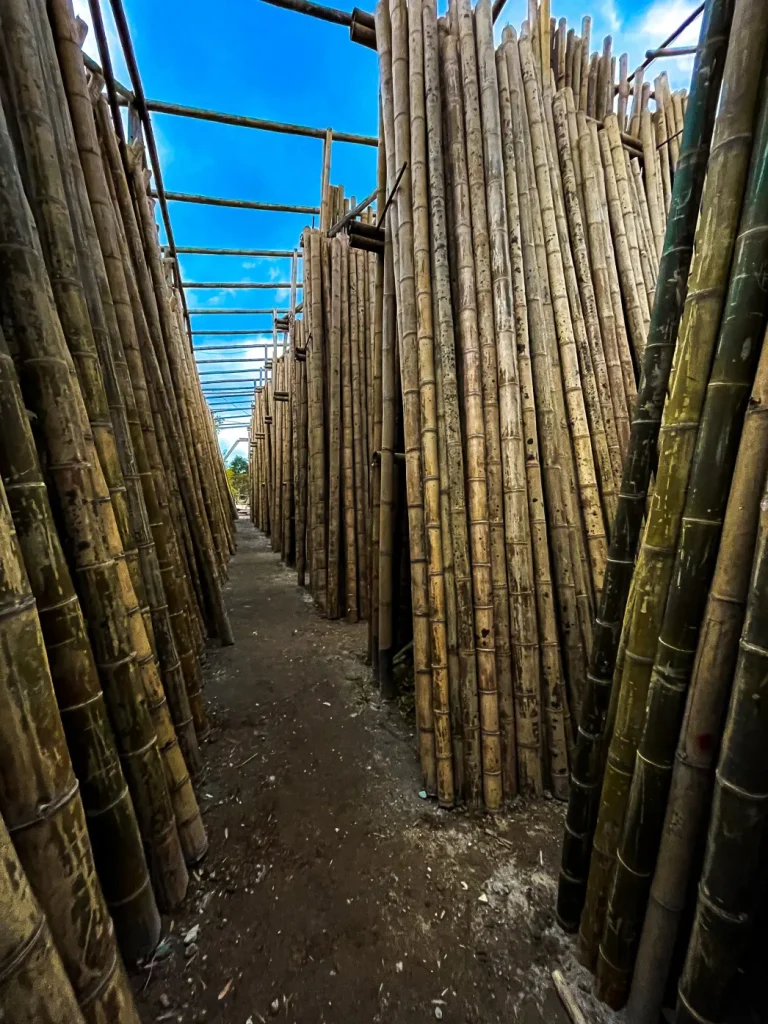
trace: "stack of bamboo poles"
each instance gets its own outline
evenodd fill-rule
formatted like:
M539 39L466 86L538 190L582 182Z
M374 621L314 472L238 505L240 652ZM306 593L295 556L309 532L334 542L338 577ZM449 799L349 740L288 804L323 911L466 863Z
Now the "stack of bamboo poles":
M768 832L768 724L764 710L766 586L766 411L768 302L765 291L768 247L768 10L747 0L707 0L663 241L645 361L591 661L568 812L558 897L558 917L565 928L579 931L579 955L595 973L596 993L613 1007L626 1006L632 1024L651 1024L671 1002L678 1022L724 1022L731 1013L737 978L745 966L765 890L764 853ZM652 468L656 472L652 499L647 501Z
M546 788L565 799L597 603L600 599L658 270L658 251L643 214L657 179L646 171L642 143L626 129L626 102L613 109L613 79L580 72L588 58L590 22L586 17L580 40L561 29L552 37L547 4L532 10L519 38L509 26L494 51L490 4L455 0L446 19L437 19L433 4L394 2L377 7L377 27L383 120L381 198L390 195L405 164L388 216L383 279L392 260L390 297L384 288L379 543L378 667L384 684L388 662L392 519L384 494L392 493L393 468L384 438L394 437L394 355L399 353L410 553L417 714L424 784L446 806L460 799L495 810L519 792L537 796ZM640 123L647 112L648 92L638 89L635 106ZM594 68L611 68L610 39Z
M347 229L331 238L319 230L307 228L303 233L304 275L303 316L289 314L280 355L275 341L269 382L256 390L251 430L252 514L255 524L271 537L273 548L289 566L296 564L299 584L307 583L319 609L330 618L346 617L351 622L370 618L373 584L370 556L373 527L373 499L370 467L374 441L373 402L375 259L370 253L351 247ZM340 219L355 201L344 200L342 188L330 186L329 215ZM376 229L367 210L358 223Z
M439 21L431 2L392 0L377 9L381 113L377 210L384 211L383 232L366 217L347 225L350 244L369 249L364 309L354 325L354 250L327 228L347 210L341 190L325 187L321 232L306 230L304 316L293 325L302 342L273 359L273 379L256 398L251 443L254 518L287 560L295 556L323 613L369 617L371 656L385 698L394 695L393 655L412 642L419 749L425 788L446 807L461 801L495 810L517 794L567 796L597 611L601 599L646 345L686 101L659 75L654 99L639 70L630 89L625 54L617 87L609 37L601 55L589 55L590 19L585 17L580 38L563 21L553 32L548 4L532 5L519 38L509 26L494 51L489 4L457 0Z
M178 906L187 891L188 867L203 858L208 845L193 786L203 772L199 741L208 730L199 666L206 635L232 641L220 590L233 543L232 505L213 431L172 291L167 285L140 147L129 149L117 138L97 79L88 82L69 0L7 0L0 15L4 44L0 117L0 262L3 276L0 303L0 696L3 707L0 749L0 915L6 924L0 940L0 1016L15 1021L139 1021L120 958L133 962L152 953L160 935L160 911Z

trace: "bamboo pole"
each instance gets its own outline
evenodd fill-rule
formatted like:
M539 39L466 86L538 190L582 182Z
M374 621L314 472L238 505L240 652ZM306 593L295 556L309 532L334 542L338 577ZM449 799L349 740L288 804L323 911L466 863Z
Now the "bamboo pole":
M355 489L355 481L352 344L350 334L349 299L349 273L350 251L347 245L341 251L340 276L341 350L343 445L342 457L343 520L344 524L345 614L348 621L356 622L358 618L358 542Z
M757 83L739 89L734 80L744 44L744 5L737 5L724 76L729 100L720 106L710 154L686 302L681 321L673 371L658 437L658 467L654 495L633 575L639 598L628 634L627 659L621 679L615 680L620 693L617 718L622 727L615 732L609 750L599 816L587 900L589 932L582 917L582 939L585 949L590 945L591 927L602 933L603 902L609 892L615 856L632 793L630 786L637 747L641 741L648 688L675 559L675 554L711 362L728 286L728 278L752 140L752 125ZM606 981L614 972L600 961ZM621 970L618 951L610 962ZM623 987L618 978L614 983L618 993ZM757 34L758 59L762 44Z
M764 703L760 681L765 678L764 651L766 596L766 493L764 489L744 625L739 644L739 654L715 778L715 789L694 921L683 970L678 985L678 1018L685 1024L703 1018L720 1022L726 1019L737 974L746 959L763 888L762 870L766 831Z
M584 318L585 334L589 349L579 349L580 365L585 378L594 381L593 387L585 389L591 432L596 452L596 461L600 474L600 488L606 521L612 521L616 505L616 482L620 480L621 454L617 424L622 420L615 418L610 377L601 335L601 326L604 334L613 325L611 311L602 300L603 272L601 237L593 238L591 248L595 279L593 283L575 179L574 164L570 147L566 100L564 94L557 94L553 107L564 189L565 205L567 209L575 268ZM595 234L589 220L590 213L594 216L591 169L584 182L585 199L590 233ZM598 447L597 439L602 436L604 449ZM602 313L603 323L598 322Z
M628 1013L634 1024L654 1021L661 1005L695 860L706 827L719 744L736 661L750 578L750 568L760 514L761 489L768 469L768 349L764 341L750 402L747 410L724 521L719 551L702 625L683 722L674 763L663 830L628 1001Z
M60 713L88 818L92 845L106 900L114 921L120 948L131 963L151 953L160 937L160 919L149 882L146 860L130 796L124 779L82 613L58 537L39 466L35 446L10 354L0 335L0 406L4 427L0 448L0 468L32 591L36 601Z
M349 324L348 334L350 367L351 418L350 427L352 444L353 468L351 475L355 535L356 601L355 615L365 619L364 603L366 542L364 519L365 515L364 489L362 481L365 470L363 462L363 427L361 367L360 362L360 325L358 304L361 281L358 274L358 253L350 249L347 254L348 303L343 305Z
M409 164L401 180L397 195L395 271L399 278L398 311L400 327L399 337L406 464L406 482L411 560L414 661L419 746L422 771L427 792L434 793L437 787L432 699L432 679L430 648L429 587L420 429L420 402L418 364L417 315L414 271L412 178L410 164L407 14L403 0L390 0L391 44L392 48L393 140L396 166Z
M390 700L395 694L392 661L393 653L393 560L395 529L394 501L395 491L394 453L395 437L395 405L396 377L395 364L398 345L398 332L394 259L397 207L393 203L385 215L384 210L377 212L380 219L386 216L383 292L382 333L382 425L380 464L379 586L378 612L380 693L383 699ZM376 5L377 44L379 55L381 128L386 164L386 184L388 193L393 186L396 174L393 129L394 122L392 89L391 32L388 8L383 1Z
M0 979L0 1012L15 1024L85 1024L76 997L54 942L47 920L34 895L4 823L0 817L0 902L4 925L0 935L0 960L6 967Z
M645 511L650 469L682 310L694 236L721 79L720 71L732 13L728 0L709 0L692 80L692 101L682 144L663 259L659 272L660 286L656 296L629 445L610 554L609 571L602 599L591 657L577 747L563 849L557 907L558 919L566 930L577 930L584 902L601 786L604 736L616 658L638 540Z
M455 797L452 761L448 635L441 513L441 484L438 447L432 286L430 255L423 44L422 0L411 0L409 7L408 53L411 135L410 139L413 229L413 260L415 287L419 395L424 514L429 598L432 685L432 705L438 801L441 806L453 806Z
M607 552L605 532L580 376L572 323L565 286L562 256L557 240L557 231L546 152L547 144L541 117L541 100L532 67L529 40L521 38L519 48L533 147L534 164L544 225L547 261L566 399L571 426L581 507L585 522L593 584L597 592L601 592Z
M505 29L504 44L508 72L520 213L521 239L526 295L530 327L530 362L523 360L521 369L531 369L533 386L529 394L529 402L535 405L536 415L533 420L529 411L526 437L533 437L532 426L538 420L548 531L552 547L557 600L567 677L571 688L570 700L574 709L578 711L580 682L584 671L584 654L573 559L578 553L568 521L567 480L561 461L562 449L559 442L550 362L546 355L548 339L554 344L545 254L540 253L544 266L539 265L538 240L533 212L537 207L530 141L526 134L525 100L515 35ZM538 543L533 554L541 548Z
M484 174L483 141L477 71L476 47L469 0L455 0L464 105L470 206L474 255L486 451L486 470L494 613L494 636L502 749L502 783L505 794L514 795L517 783L511 769L515 765L514 745L515 733L513 675L509 597L507 578L501 433L499 415L498 362L496 350L490 240Z
M308 353L307 371L309 450L309 528L311 539L310 581L315 601L321 613L327 613L327 549L326 545L327 497L325 466L325 435L323 418L325 383L326 340L324 336L320 246L323 240L319 234L306 228L304 234L305 268L309 267L310 283L310 332L306 342Z
M626 998L639 932L661 832L676 746L740 438L741 428L768 318L761 285L768 252L768 191L764 185L768 159L768 101L764 100L754 131L754 150L735 244L734 238L752 132L747 129L742 159L728 153L728 184L738 188L736 202L718 182L719 155L735 127L750 126L755 93L743 95L735 125L715 136L702 205L702 224L707 224L693 267L678 349L678 366L685 366L685 415L679 416L679 369L675 372L660 434L659 463L654 499L642 551L660 532L654 520L656 502L670 525L671 557L656 574L655 591L649 591L653 620L660 622L653 641L651 679L640 682L648 698L639 719L638 755L627 800L617 869L610 894L598 968L598 984L613 1006ZM736 3L731 41L737 48L739 65L746 47L754 46L759 64L768 36L768 20L758 24L748 6ZM675 442L674 434L690 433L699 418L695 444ZM695 353L689 356L690 322L697 322ZM720 195L712 202L710 187L718 183ZM726 59L725 83L729 87L731 63ZM640 643L630 634L628 652ZM734 255L726 294L730 251ZM666 472L665 460L671 455L674 465ZM721 104L721 126L728 114ZM703 255L717 249L715 258ZM702 298L710 309L701 310ZM711 373L706 374L714 351Z
M448 134L448 167L454 215L453 224L457 262L456 274L458 293L458 349L461 357L466 441L466 481L474 612L483 796L485 807L490 810L498 810L502 804L501 756L499 713L490 534L488 514L487 456L482 395L481 363L468 177L460 74L456 38L444 31L440 36L440 51Z
M4 741L0 758L0 777L2 781L2 814L32 888L45 911L56 945L86 1021L95 1023L107 1019L126 1024L138 1024L139 1019L114 938L113 927L98 879L87 831L85 814L58 710L35 602L24 566L4 488L0 482L0 609L2 613L2 689Z
M451 693L454 754L454 771L457 793L473 806L481 800L482 780L476 662L472 602L472 587L460 409L456 363L455 326L451 302L446 195L437 26L434 4L425 3L423 9L427 142L428 147L430 211L433 245L433 267L436 335L435 358L437 375L438 411L442 411L442 429L438 428L438 436L444 443L440 466L441 484L447 488L448 514L444 518L443 546L453 557L458 675L458 693Z

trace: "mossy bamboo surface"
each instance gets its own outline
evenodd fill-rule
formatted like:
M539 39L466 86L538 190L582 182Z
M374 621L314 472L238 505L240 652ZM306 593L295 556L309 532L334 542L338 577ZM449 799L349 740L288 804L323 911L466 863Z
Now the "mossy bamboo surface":
M635 410L609 558L609 569L600 606L582 710L563 849L558 897L558 919L567 930L577 930L583 907L602 782L606 717L611 697L613 674L637 545L646 505L646 495L680 318L682 314L693 243L732 12L731 0L708 0L692 80L691 103L683 137L657 291L643 366L642 382Z
M733 129L732 124L714 139L700 222L706 233L692 270L687 308L700 307L702 295L719 298L713 314L720 327L717 342L708 344L710 318L699 309L694 357L688 358L689 316L684 314L671 392L662 426L689 426L701 409L693 451L676 445L670 454L678 472L677 486L686 496L681 509L672 485L663 486L664 459L669 458L666 432L660 436L659 467L643 548L660 532L650 534L657 505L675 528L669 570L660 577L669 580L665 589L650 596L661 610L651 653L650 683L641 682L647 697L619 846L617 868L610 895L598 967L598 986L612 1005L625 1001L662 827L675 751L721 531L744 415L760 353L767 316L763 287L768 259L768 99L763 88L763 108L755 125L752 161L735 245L727 245L741 203L726 198L727 191L712 203L708 184L718 165L713 165ZM761 59L767 32L758 33L753 13L737 1L732 29L731 55L738 51L740 63L751 42ZM704 268L704 251L734 252L726 299L719 280L729 272L727 259ZM714 347L714 359L705 392L699 389L698 353L706 359ZM684 374L690 412L679 419L671 411L678 408L680 373ZM742 185L732 152L727 184ZM739 128L747 123L745 150L751 141L748 114L739 105ZM729 87L732 65L728 60L724 79ZM630 634L628 654L637 641Z
M58 710L37 611L3 486L0 482L0 619L2 623L0 669L4 740L0 760L0 809L30 884L45 911L57 946L85 1020L91 1024L138 1024L139 1018L117 948L113 926L99 882L87 831L86 818Z
M16 1024L85 1024L77 1000L50 931L46 918L33 893L4 823L0 818L0 905L4 924L0 937L0 961L4 966L0 981L0 1013Z

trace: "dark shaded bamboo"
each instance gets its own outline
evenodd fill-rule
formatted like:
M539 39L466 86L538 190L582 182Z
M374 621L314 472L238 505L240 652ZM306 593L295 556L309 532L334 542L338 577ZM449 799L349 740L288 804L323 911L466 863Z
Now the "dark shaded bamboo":
M328 312L330 325L328 337L328 394L327 399L329 424L328 471L328 504L327 604L326 611L329 618L336 618L341 614L340 589L342 522L341 510L342 448L342 396L343 380L341 371L342 363L342 330L341 277L342 241L330 240L331 308Z
M135 401L104 261L69 118L47 18L42 11L36 10L43 57L48 52L48 68L53 98L58 97L61 107L58 112L53 106L53 122L58 125L63 168L72 168L68 181L65 173L71 219L79 241L81 271L90 270L84 277L86 296L92 324L99 326L94 335L126 490L128 519L138 551L141 575L149 603L154 641L172 715L187 766L193 774L200 774L201 762L180 661L176 648L158 559L150 528L140 470L149 473L143 437L137 415Z
M678 988L677 1019L683 1024L703 1021L724 1022L731 1007L734 982L748 955L754 924L765 893L764 853L768 823L768 763L766 744L766 702L764 698L766 615L768 608L768 497L764 489L744 625L718 765L704 861L693 928Z
M325 434L323 418L325 383L326 342L323 325L323 301L321 277L321 251L322 239L319 233L306 229L304 233L305 261L305 275L310 277L309 332L305 342L308 351L307 368L309 458L309 530L311 537L310 583L316 604L322 613L327 613L327 547L326 543L327 491L325 468Z
M616 658L639 534L645 512L647 491L679 323L684 303L693 243L733 8L730 0L709 0L701 30L700 44L692 77L691 102L686 120L657 290L632 428L608 562L608 570L596 625L572 777L572 784L562 856L557 911L560 924L567 930L577 930L583 908L602 783L604 752L604 734Z
M350 314L349 277L350 250L347 243L341 251L339 284L341 329L341 363L343 435L342 448L342 478L344 538L343 561L345 573L344 598L344 612L348 621L354 622L358 621L358 541L355 487L353 371Z
M768 318L764 290L768 256L768 99L763 87L763 108L755 126L753 155L733 257L727 299L720 298L714 319L722 319L706 390L697 403L697 373L687 351L687 310L683 320L677 358L686 368L685 396L692 408L687 417L670 417L671 425L694 424L698 404L702 410L693 452L672 451L677 478L662 488L662 475L667 449L660 436L659 463L654 499L678 528L669 538L674 542L669 575L659 572L655 591L648 595L662 610L651 655L653 661L634 768L618 850L617 868L610 893L598 967L598 989L611 1005L622 1004L626 998L662 827L678 736L719 542L743 421ZM741 55L752 41L761 58L768 32L759 33L753 10L737 0L731 36ZM702 249L728 249L730 203L722 212L708 202L709 180L702 205L702 222L711 216L712 238L705 238ZM723 295L716 273L699 272L698 261L691 275L688 303L695 303L710 281L709 295ZM699 318L695 350L708 352L706 318ZM729 182L741 192L736 158L730 153ZM677 369L666 410L677 406ZM722 137L718 135L708 174L717 173L712 163L718 154ZM730 62L726 63L725 84L730 85ZM650 514L643 548L652 529ZM636 641L630 636L628 654ZM680 505L680 493L688 494Z
M751 563L760 512L760 499L768 465L768 348L765 339L745 420L724 521L718 557L701 629L688 699L675 758L661 841L638 950L627 1011L633 1024L655 1023L662 1003L682 914L685 908L695 857L706 828L720 739L735 666L749 585Z
M0 481L0 681L0 698L3 708L3 741L0 753L0 809L24 870L49 922L53 936L85 1020L91 1024L139 1024L139 1018L117 948L112 923L97 876L82 803L57 706L35 602L28 579L3 486Z

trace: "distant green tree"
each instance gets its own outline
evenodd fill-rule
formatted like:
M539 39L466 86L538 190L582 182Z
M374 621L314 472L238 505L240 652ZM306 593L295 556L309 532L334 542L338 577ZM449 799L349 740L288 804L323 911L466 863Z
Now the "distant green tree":
M248 481L248 461L241 455L237 455L232 461L226 472L230 485L237 501L244 503L248 501L249 492Z

